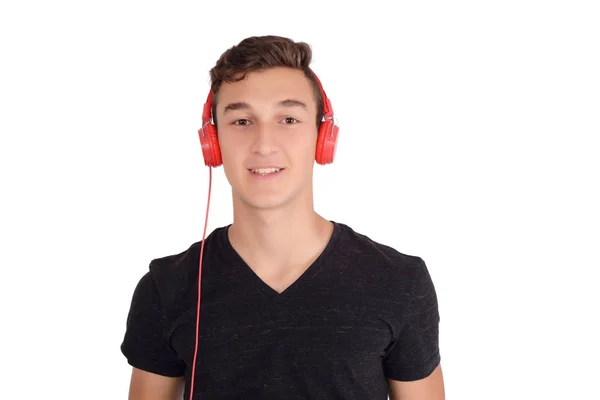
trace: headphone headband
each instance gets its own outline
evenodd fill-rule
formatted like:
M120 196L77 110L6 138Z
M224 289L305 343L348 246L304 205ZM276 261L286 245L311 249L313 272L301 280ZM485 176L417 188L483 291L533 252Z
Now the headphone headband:
M202 124L203 126L211 121L212 105L213 92L210 88L209 93L207 99L204 105L202 116Z
M331 104L331 103L325 92L320 80L316 74L315 75L314 71L310 70L318 84L321 94L323 105L323 112L325 120L329 120L333 119L334 113L333 115L333 110Z

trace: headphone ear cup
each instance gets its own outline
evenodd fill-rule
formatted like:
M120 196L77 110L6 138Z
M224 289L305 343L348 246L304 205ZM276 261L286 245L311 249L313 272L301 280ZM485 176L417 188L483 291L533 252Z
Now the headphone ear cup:
M339 128L333 121L325 121L321 123L318 135L315 158L318 164L323 165L333 163L337 147L337 144Z
M203 130L202 127L198 132L201 144L202 151L205 163L206 166L213 167L217 167L222 164L222 160L220 148L218 140L216 128L213 124L206 124Z

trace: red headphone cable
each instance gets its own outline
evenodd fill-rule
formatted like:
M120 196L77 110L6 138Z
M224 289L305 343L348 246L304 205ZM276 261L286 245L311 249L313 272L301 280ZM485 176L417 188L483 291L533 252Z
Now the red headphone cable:
M209 167L209 178L208 197L206 209L205 221L202 241L199 260L198 277L198 302L197 309L196 330L196 334L194 356L192 368L191 383L189 400L193 400L193 391L194 387L195 375L196 359L198 350L199 332L200 313L201 303L201 290L202 268L202 264L205 240L206 236L207 225L211 192L212 180L212 169L213 168Z

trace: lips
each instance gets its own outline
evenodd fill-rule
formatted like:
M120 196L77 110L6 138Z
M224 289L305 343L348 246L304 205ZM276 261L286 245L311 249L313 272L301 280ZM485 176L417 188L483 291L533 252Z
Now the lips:
M248 171L252 174L256 176L263 176L261 177L272 176L277 175L284 170L284 168L278 167L252 167L254 168L249 168Z
M268 174L278 172L283 168L277 168L271 167L269 168L260 168L250 169L250 171L256 174Z

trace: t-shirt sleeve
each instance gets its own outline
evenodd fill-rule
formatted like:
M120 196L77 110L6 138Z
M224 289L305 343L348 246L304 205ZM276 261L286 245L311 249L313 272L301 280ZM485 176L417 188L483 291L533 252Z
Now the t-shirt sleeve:
M160 375L174 377L184 375L184 363L177 355L167 342L164 323L165 318L159 293L152 276L148 271L139 281L134 291L126 322L126 329L121 346L121 351L131 366Z
M415 283L409 299L409 304L403 316L403 323L397 336L386 352L383 362L384 372L387 378L400 381L412 381L422 379L430 375L441 361L439 346L439 325L440 319L436 292L429 272L422 258L421 265L414 279Z

